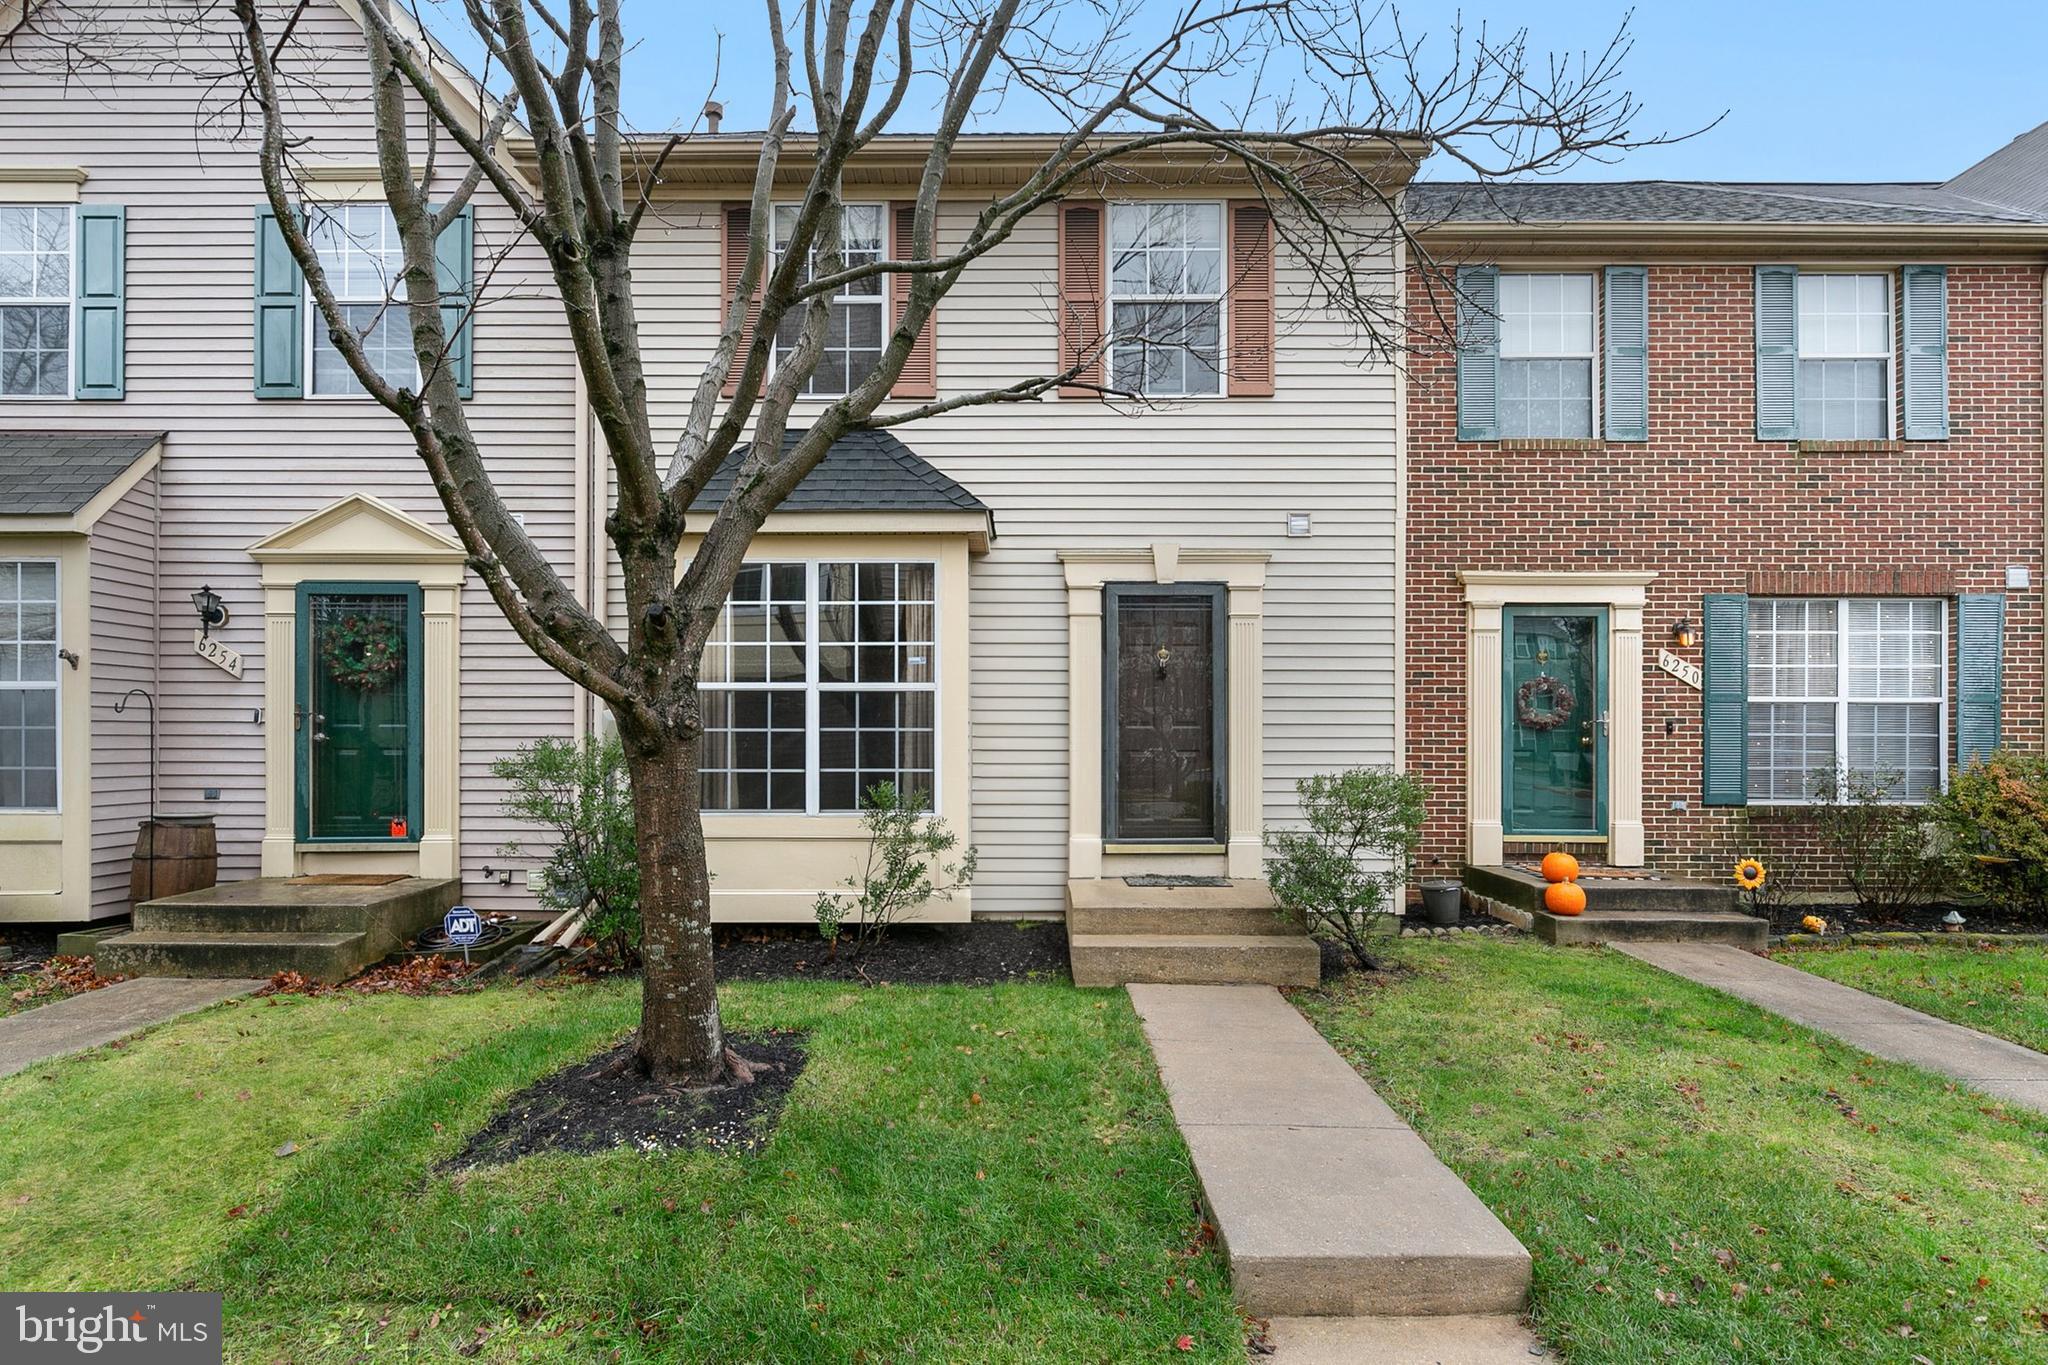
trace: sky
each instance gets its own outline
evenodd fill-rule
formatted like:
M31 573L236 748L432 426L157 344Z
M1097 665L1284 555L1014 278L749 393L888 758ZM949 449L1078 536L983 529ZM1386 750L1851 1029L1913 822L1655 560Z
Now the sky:
M1564 174L1572 179L1943 180L2048 118L2048 82L2041 77L2048 44L2048 0L1917 0L1648 0L1629 18L1635 46L1624 62L1623 82L1645 106L1638 132L1706 130L1673 144L1637 149L1611 165L1582 161ZM759 128L766 116L770 70L761 0L728 0L716 5L659 0L624 0L632 49L627 70L627 111L635 127L653 132L689 122L713 86L726 107L725 129ZM1466 23L1527 27L1533 53L1571 53L1604 46L1628 11L1623 4L1408 0L1400 6L1407 30L1441 36L1461 9ZM1057 127L1043 106L1012 99L976 124L981 132ZM934 88L915 91L893 126L905 132L931 127ZM464 22L451 0L430 0L444 8L436 29L453 39ZM1167 0L1145 0L1148 16L1178 8ZM1441 164L1425 170L1426 178L1449 178Z

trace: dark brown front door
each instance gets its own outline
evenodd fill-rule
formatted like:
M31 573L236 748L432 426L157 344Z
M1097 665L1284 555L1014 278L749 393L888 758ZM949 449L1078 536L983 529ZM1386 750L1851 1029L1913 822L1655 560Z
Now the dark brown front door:
M1218 842L1222 838L1222 639L1223 593L1221 588L1113 584L1106 592L1106 834L1111 841Z

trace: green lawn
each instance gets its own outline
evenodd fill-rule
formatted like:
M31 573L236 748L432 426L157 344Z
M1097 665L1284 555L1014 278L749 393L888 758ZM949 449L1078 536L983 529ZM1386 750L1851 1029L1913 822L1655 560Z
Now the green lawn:
M1394 951L1410 973L1385 986L1350 979L1297 1001L1535 1254L1534 1308L1540 1328L1573 1362L1730 1361L2018 1362L2048 1359L2048 1118L1987 1105L1911 1068L1875 1061L1753 1008L1609 952L1468 939L1442 943L1406 940Z
M756 1156L697 1152L540 1158L451 1178L432 1174L507 1093L615 1039L632 1024L636 997L624 986L498 990L429 999L326 997L232 1003L130 1041L0 1082L0 1259L7 1288L187 1286L225 1290L231 1360L312 1362L468 1355L480 1360L693 1361L1241 1360L1243 1335L1217 1251L1198 1247L1193 1178L1125 996L1056 986L858 989L808 982L732 986L723 993L733 1028L807 1028L811 1056L773 1140Z
M1774 954L1777 960L1931 1014L2041 1050L2048 1050L2048 944L1974 945L1966 942L1913 945L1856 946L1783 949Z

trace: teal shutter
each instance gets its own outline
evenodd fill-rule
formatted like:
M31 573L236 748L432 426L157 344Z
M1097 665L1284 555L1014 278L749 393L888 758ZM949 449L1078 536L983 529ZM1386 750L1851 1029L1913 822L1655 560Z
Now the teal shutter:
M1703 603L1704 646L1703 655L1703 802L1710 806L1741 806L1747 804L1747 639L1748 597L1742 594L1707 594Z
M1757 440L1791 440L1797 437L1798 314L1797 307L1797 268L1788 266L1758 266L1755 271L1755 368L1756 430Z
M253 362L255 397L262 399L300 398L304 395L303 330L304 283L302 273L287 246L272 210L266 206L255 210L254 241Z
M1460 267L1456 273L1457 303L1457 439L1463 441L1493 440L1498 438L1497 387L1499 336L1498 305L1498 268L1490 266Z
M436 238L437 287L441 300L442 327L449 339L446 362L452 367L460 398L473 397L473 212L467 205Z
M1648 440L1648 371L1647 268L1640 266L1613 266L1605 270L1605 438L1610 441L1641 442Z
M1960 768L1999 749L2001 735L2002 675L2002 643L2005 602L2004 594L1960 594L1957 599L1957 687L1956 762Z
M76 211L76 316L74 344L74 397L83 400L117 400L125 398L125 209L119 205L80 205Z
M1904 437L1908 440L1944 440L1948 438L1947 267L1934 265L1910 265L1903 268L1904 412Z

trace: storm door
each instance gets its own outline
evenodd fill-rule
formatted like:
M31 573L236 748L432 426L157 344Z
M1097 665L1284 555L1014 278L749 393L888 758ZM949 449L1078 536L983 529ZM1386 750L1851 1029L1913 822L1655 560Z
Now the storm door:
M1109 842L1222 843L1225 827L1223 762L1225 753L1224 589L1219 585L1131 585L1107 586L1105 606L1105 833Z
M1604 836L1607 756L1606 679L1607 620L1605 609L1511 607L1504 611L1505 656L1503 826L1506 835Z
M298 760L299 838L311 841L417 841L422 781L420 591L411 584L304 584L298 597Z

